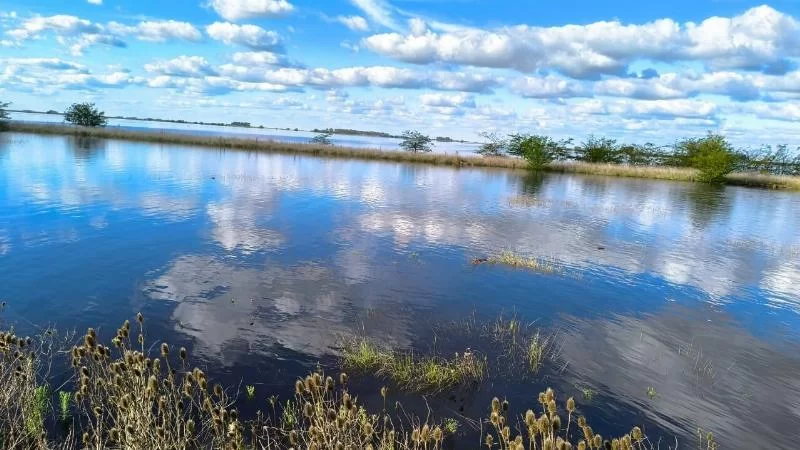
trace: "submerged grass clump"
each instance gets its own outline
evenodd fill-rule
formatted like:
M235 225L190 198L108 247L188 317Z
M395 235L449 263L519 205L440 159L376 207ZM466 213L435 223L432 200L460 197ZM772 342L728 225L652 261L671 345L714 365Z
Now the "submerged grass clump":
M462 354L457 354L451 358L431 356L419 357L410 352L400 352L381 348L364 338L356 338L346 341L342 347L342 365L345 370L364 373L369 373L392 380L402 389L415 392L435 393L461 386L479 383L484 379L487 369L486 359L474 354L469 349Z
M559 267L555 262L541 258L528 257L509 251L504 251L496 255L491 256L487 258L477 258L472 261L474 265L485 263L496 265L504 265L516 268L522 268L546 274L553 274L563 272L563 268Z

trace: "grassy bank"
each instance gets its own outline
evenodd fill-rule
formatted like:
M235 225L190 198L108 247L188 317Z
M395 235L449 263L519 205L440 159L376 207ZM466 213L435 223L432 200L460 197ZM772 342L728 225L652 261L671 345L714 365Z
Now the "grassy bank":
M71 350L59 349L55 330L33 339L16 336L13 331L0 332L0 448L12 450L92 449L165 450L207 449L254 450L302 448L307 449L451 449L459 424L452 418L434 419L430 410L424 419L410 414L391 400L391 389L380 388L384 409L368 410L353 393L355 385L344 372L334 379L319 369L294 381L294 396L283 401L271 396L253 417L241 416L236 407L242 396L238 390L213 384L213 376L191 365L188 350L172 348L166 342L156 346L146 342L145 320L140 313L134 322L125 321L111 340L104 340L92 327ZM535 448L542 449L657 449L638 426L617 438L598 436L580 413L581 405L572 398L559 399L552 389L539 393L537 410L514 411L508 401L493 398L485 418L458 418L473 425L475 436L486 448L513 449ZM50 373L62 372L54 355L67 355L75 375L65 384L57 386ZM519 323L502 321L499 333L517 333ZM368 359L395 358L367 348ZM717 448L710 434L701 448ZM254 388L247 387L247 401L256 401Z
M69 135L157 143L187 145L292 154L299 154L339 158L403 162L463 167L485 167L509 169L528 169L528 163L521 158L511 157L485 157L452 153L417 153L301 143L290 143L261 138L248 138L183 134L178 131L150 130L126 130L112 127L104 128L85 128L62 124L38 124L10 121L7 127L9 131L40 134ZM658 166L589 163L572 161L555 161L545 166L544 170L554 172L684 181L698 181L698 171L690 168ZM764 188L800 190L800 177L751 173L734 173L724 177L727 184Z

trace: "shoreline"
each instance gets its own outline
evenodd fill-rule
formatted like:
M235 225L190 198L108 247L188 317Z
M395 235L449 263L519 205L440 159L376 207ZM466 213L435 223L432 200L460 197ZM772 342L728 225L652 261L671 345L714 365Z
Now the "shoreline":
M457 167L498 168L516 170L527 170L527 163L520 158L504 157L463 156L457 153L419 153L303 143L291 143L266 139L194 135L158 129L151 131L110 128L88 128L56 123L40 124L12 121L8 121L5 131L37 134L91 137L132 141L257 151L353 159L429 164ZM697 182L697 171L691 168L660 166L632 166L616 164L602 164L573 161L557 161L548 165L544 170L550 172L680 181ZM725 184L731 185L782 190L800 190L800 176L777 175L754 173L733 173L726 177Z

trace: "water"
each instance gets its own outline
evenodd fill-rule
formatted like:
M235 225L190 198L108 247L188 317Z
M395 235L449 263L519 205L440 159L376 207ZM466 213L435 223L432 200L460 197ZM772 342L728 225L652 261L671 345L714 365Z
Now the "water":
M260 139L294 143L309 143L318 133L307 131L293 131L280 129L235 127L225 126L191 124L121 119L109 119L107 128L117 128L127 130L149 130L158 129L166 133L174 133L207 136L220 136L251 139ZM330 140L333 145L356 148L387 150L400 150L401 139L370 136L350 135L331 135ZM431 150L435 153L451 154L455 153L468 154L475 154L480 144L455 142L434 142ZM13 120L41 123L63 123L63 116L52 114L28 113L15 112L10 114Z
M109 338L122 321L144 312L149 340L187 346L195 362L225 384L256 384L259 396L291 393L292 380L320 364L334 371L337 338L355 329L400 348L457 348L470 343L430 331L474 316L480 322L511 313L558 336L559 359L547 363L540 376L522 381L495 378L462 398L429 400L439 418L461 409L469 416L483 416L493 394L512 399L512 408L522 413L545 386L555 387L563 399L572 394L598 433L620 433L644 423L649 435L690 448L696 427L713 430L723 448L795 448L800 409L800 193L658 181L550 174L540 176L512 172L317 158L112 141L2 133L0 145L0 297L9 303L1 318L29 335L48 323L64 329L98 326L101 337ZM487 256L505 249L554 261L562 271L553 275L471 263L471 258ZM584 387L597 393L590 402L581 397Z

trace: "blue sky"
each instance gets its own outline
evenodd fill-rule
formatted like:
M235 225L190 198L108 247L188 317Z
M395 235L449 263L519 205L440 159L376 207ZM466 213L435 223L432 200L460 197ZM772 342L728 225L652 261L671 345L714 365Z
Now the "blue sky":
M415 128L430 134L476 139L478 131L532 132L579 139L591 133L637 142L668 143L678 137L720 130L738 144L785 143L800 146L800 0L776 0L768 4L743 0L648 2L629 0L565 0L560 2L459 0L178 0L160 2L125 0L7 0L0 4L0 99L20 108L61 110L74 101L93 101L109 114L214 121L243 121L277 127L343 127L397 132Z

